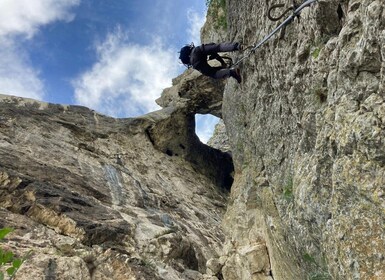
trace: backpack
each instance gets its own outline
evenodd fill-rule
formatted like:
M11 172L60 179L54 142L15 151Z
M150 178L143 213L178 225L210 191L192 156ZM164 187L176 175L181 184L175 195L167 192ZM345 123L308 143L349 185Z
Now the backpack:
M183 64L189 68L191 67L190 59L190 55L192 51L193 47L194 49L194 45L193 43L189 45L187 45L181 48L180 53L179 59L181 60Z

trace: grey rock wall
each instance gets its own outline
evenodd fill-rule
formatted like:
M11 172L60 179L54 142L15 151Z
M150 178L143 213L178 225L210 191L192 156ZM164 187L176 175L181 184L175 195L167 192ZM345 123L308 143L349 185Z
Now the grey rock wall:
M300 17L241 64L243 83L239 86L234 80L214 81L190 69L173 81L173 86L165 90L157 102L163 109L135 119L113 119L82 107L49 104L15 97L0 96L0 227L9 226L16 229L5 242L5 247L23 255L32 249L32 254L14 279L167 279L248 280L385 279L385 126L385 8L382 0L321 0L304 10ZM202 32L202 42L238 41L246 45L255 44L277 26L265 16L271 1L228 0L226 7L227 29L218 29L210 15ZM195 113L216 115L223 118L225 127L219 126L211 148L201 143L195 134ZM226 193L232 183L230 198ZM243 54L233 53L235 60Z
M220 248L224 238L220 223L225 209L227 192L217 184L215 171L201 173L202 169L215 170L210 163L210 155L218 155L206 147L206 166L199 168L199 162L191 162L197 158L188 154L201 148L192 148L195 131L188 131L189 114L181 109L166 109L133 119L116 119L101 115L85 107L57 105L9 96L0 96L0 228L10 227L15 229L1 245L2 249L13 251L19 256L32 252L16 275L15 279L199 279L206 270L206 261L220 253ZM169 153L162 151L162 143L177 145L185 145L185 154L176 155L174 151ZM164 141L172 135L172 141Z
M231 81L226 84L222 112L231 145L235 168L235 178L228 207L223 224L226 234L223 257L217 259L223 279L385 279L385 203L384 188L385 168L384 131L385 107L385 10L383 1L347 1L321 0L312 7L304 10L300 20L287 27L283 38L277 35L241 65L244 82L239 86ZM277 25L267 19L266 12L271 3L267 1L228 0L229 33L227 39L251 44L260 40Z

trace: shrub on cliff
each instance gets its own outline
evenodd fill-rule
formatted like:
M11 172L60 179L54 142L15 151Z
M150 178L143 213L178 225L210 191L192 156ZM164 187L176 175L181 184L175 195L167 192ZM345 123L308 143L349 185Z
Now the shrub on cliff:
M22 264L26 258L28 256L26 256L22 258L16 258L13 252L5 250L1 247L0 248L0 280L4 280L6 275L8 275L10 280L11 278L12 280L15 274ZM6 235L13 231L13 229L9 228L4 228L0 229L0 242L2 243Z
M208 15L212 17L215 21L215 28L218 29L226 29L227 27L226 0L206 0L206 4L208 8Z

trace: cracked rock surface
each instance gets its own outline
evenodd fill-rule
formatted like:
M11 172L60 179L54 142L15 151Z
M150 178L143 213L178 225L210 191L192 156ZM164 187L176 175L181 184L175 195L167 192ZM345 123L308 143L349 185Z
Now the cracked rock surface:
M252 279L385 279L385 142L385 12L383 0L346 1L320 0L310 8L303 9L300 22L296 20L286 28L283 38L278 34L241 65L244 80L241 87L229 81L225 88L222 113L230 143L235 167L235 178L223 224L226 236L223 255L215 261L220 264L223 278L227 280ZM227 40L252 44L264 38L277 24L267 19L266 13L271 3L267 1L228 0L227 7L229 27ZM289 6L292 1L283 1Z
M173 80L173 86L165 90L157 102L163 109L134 119L116 119L104 116L84 107L56 105L20 98L0 96L0 227L8 226L16 228L3 245L21 255L33 249L32 257L22 266L15 279L132 279L261 280L306 280L327 279L385 280L385 8L382 0L319 0L281 33L276 35L240 65L244 83L238 85L233 79L214 81L190 69ZM201 35L202 43L236 41L248 45L258 42L278 25L266 19L270 1L227 0L225 9L209 14ZM223 119L209 147L201 143L195 133L195 117L196 113L216 115ZM227 27L221 29L210 14L226 15ZM235 61L243 54L236 52L231 54Z
M101 115L85 107L57 105L9 96L0 96L0 227L11 227L16 230L9 235L4 245L6 250L10 250L21 256L32 250L32 254L18 272L14 279L199 279L206 270L206 261L218 255L224 237L220 224L225 209L227 193L212 177L199 171L198 163L187 160L193 144L187 140L196 137L194 131L184 134L188 130L184 125L190 119L176 110L166 109L134 119L116 119ZM172 140L184 146L184 155L163 153L163 138L172 133L180 133ZM167 130L169 123L173 123L176 131ZM205 169L211 169L207 159ZM167 120L175 115L174 122ZM158 131L164 131L163 137Z

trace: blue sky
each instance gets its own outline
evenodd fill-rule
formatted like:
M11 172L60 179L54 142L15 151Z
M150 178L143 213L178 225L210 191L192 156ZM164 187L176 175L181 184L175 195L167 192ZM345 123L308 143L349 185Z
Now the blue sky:
M184 44L192 42L199 43L199 31L204 22L206 10L205 0L19 0L0 0L0 93L32 98L54 103L83 105L104 114L116 117L134 117L159 109L155 102L164 88L171 86L171 80L185 70L178 62L178 51ZM198 117L197 132L202 141L206 141L218 119L211 117Z

